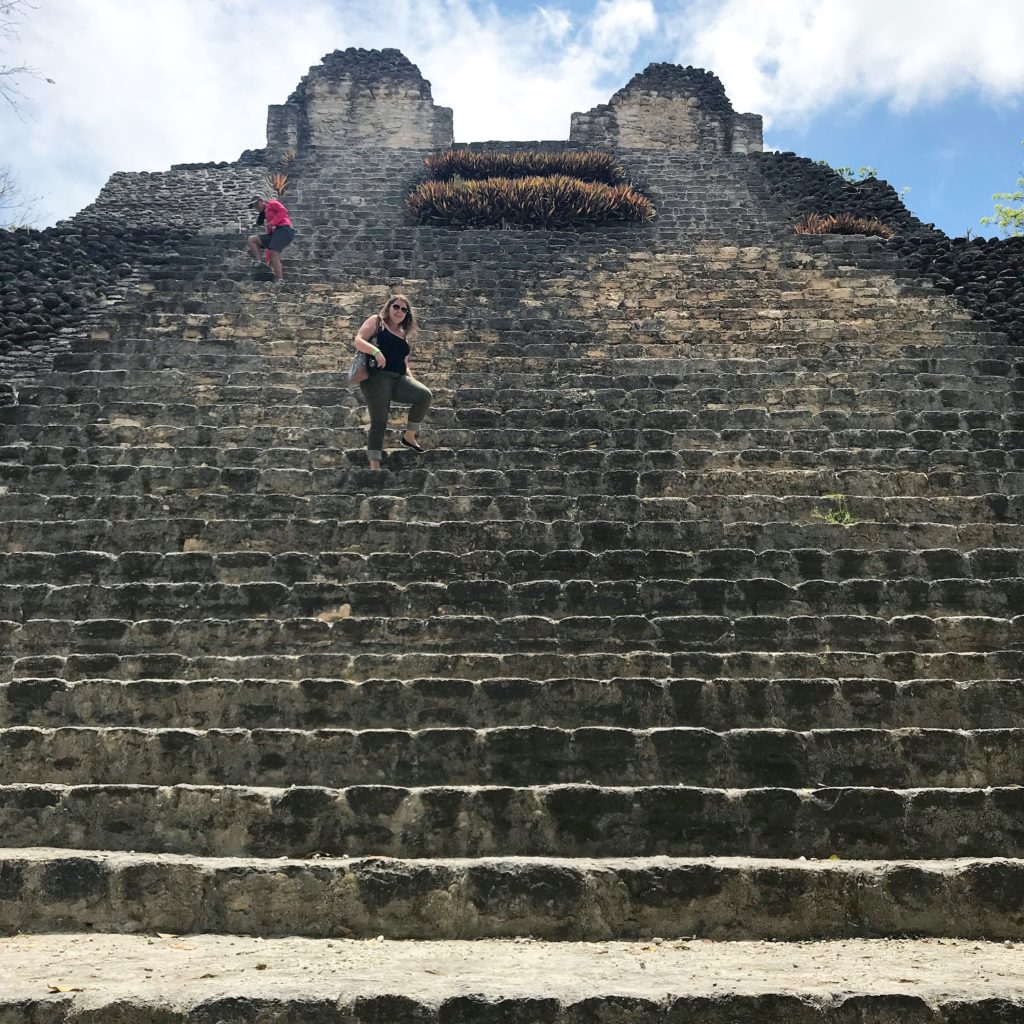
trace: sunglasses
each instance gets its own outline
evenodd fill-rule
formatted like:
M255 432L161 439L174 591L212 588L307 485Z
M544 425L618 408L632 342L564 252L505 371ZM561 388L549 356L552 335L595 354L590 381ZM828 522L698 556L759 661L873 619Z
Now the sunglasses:
M399 302L391 302L391 308L407 313L409 312L409 308L400 304Z

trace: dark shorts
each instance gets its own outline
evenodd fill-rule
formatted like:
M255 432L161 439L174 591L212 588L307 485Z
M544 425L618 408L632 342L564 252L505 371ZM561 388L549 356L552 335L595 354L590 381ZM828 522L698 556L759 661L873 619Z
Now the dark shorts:
M288 226L280 226L259 236L259 243L262 248L280 252L294 240L295 232L293 228Z

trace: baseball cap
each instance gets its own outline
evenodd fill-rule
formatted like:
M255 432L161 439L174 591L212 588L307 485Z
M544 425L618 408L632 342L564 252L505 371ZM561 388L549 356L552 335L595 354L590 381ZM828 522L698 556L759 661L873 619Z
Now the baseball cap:
M250 208L254 208L258 202L264 201L263 197L259 195L253 195L250 199L248 206Z

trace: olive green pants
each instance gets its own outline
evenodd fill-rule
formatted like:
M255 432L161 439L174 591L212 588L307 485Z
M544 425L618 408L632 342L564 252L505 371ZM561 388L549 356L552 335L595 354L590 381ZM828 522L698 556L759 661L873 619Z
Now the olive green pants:
M432 393L425 385L408 376L385 370L372 371L370 377L359 385L369 411L370 423L368 442L368 460L380 461L382 457L383 442L388 423L392 401L410 404L407 423L410 430L416 430L422 422L431 404Z

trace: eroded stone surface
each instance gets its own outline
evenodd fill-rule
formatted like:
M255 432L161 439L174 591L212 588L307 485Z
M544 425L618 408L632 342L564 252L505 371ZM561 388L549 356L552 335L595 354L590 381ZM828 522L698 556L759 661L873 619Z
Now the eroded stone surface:
M474 1020L491 1020L487 1010L504 1004L507 1020L661 1021L687 1009L701 1012L700 1019L748 1022L841 1021L858 1007L873 1024L1010 1021L1024 1003L1020 949L1014 945L948 940L843 941L811 944L713 943L699 940L572 944L484 940L470 943L278 939L258 941L247 937L199 934L178 936L34 935L0 939L0 955L11 973L0 994L0 1019L16 1022L50 1018L25 1016L28 1005L66 1007L72 1021L89 1012L115 1014L115 1006L136 1007L134 1020L148 1020L146 1007L160 1005L168 1016L200 1011L204 1004L218 1004L225 1020L233 1020L229 1000L242 1000L249 1009L275 1005L316 1021L351 1020L335 1013L390 996L388 1021L431 1019L445 1006L451 1015L459 1000L478 999ZM50 985L83 990L71 993L51 993Z

